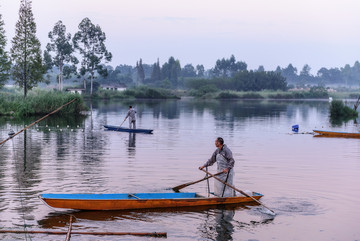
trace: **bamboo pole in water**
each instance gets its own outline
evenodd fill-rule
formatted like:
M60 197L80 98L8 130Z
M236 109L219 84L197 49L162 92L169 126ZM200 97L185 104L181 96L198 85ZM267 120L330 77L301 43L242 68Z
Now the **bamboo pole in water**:
M66 237L65 241L70 241L71 234L72 224L72 220L73 216L71 214L70 217L70 222L68 231Z
M72 103L77 99L75 97L74 99L63 105L57 109L41 118L38 120L32 123L20 131L18 132L1 142L0 141L0 145L4 144L7 141L19 134L25 130L36 124L46 118L52 114L56 113L58 111L64 107Z
M117 236L124 235L141 236L160 237L167 237L167 233L165 232L155 232L151 233L141 232L86 232L72 231L71 234L90 235L115 235L113 236L119 235ZM32 231L14 230L0 230L0 233L22 233L41 234L46 234L63 235L68 233L69 232L61 231Z

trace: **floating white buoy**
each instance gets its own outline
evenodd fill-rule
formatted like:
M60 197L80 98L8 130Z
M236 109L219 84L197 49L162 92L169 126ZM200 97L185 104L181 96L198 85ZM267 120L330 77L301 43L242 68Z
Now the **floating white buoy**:
M51 131L51 129L48 130Z
M62 131L62 129L59 130Z
M69 128L69 125L66 126Z
M73 129L70 130L73 131Z
M47 127L48 127L48 125L44 126Z
M77 128L79 128L79 125L77 125Z
M57 125L57 128L59 128L59 125Z

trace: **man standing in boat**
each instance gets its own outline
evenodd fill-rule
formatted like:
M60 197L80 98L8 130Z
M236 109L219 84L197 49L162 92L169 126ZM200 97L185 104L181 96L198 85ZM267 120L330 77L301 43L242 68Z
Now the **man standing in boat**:
M200 170L208 166L212 166L217 161L217 172L224 172L216 177L233 186L233 181L234 173L233 169L235 162L231 150L224 143L223 138L219 137L215 141L215 145L217 148L210 158L203 166L199 167ZM214 179L214 194L219 197L231 197L235 196L235 191L231 188L224 184Z
M136 110L131 106L129 106L129 109L125 118L126 121L126 118L129 118L129 128L132 129L136 129Z

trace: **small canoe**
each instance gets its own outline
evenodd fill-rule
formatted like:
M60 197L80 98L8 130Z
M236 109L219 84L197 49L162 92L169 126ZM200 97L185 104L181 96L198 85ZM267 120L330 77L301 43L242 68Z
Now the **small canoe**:
M316 133L321 134L319 135L315 135L316 138L316 136L333 137L337 137L354 138L360 138L360 133L356 133L342 132L328 131L316 130L312 130Z
M255 201L249 197L244 196L228 197L210 197L210 198L199 195L196 193L135 193L133 194L122 193L118 194L42 194L38 196L48 205L54 208L58 208L82 210L132 210L141 209L164 208L189 207L233 204L250 203ZM252 197L258 200L264 195L259 193L253 192Z
M153 130L149 129L134 129L124 128L119 126L105 125L103 126L109 130L124 132L137 133L141 133L152 134Z

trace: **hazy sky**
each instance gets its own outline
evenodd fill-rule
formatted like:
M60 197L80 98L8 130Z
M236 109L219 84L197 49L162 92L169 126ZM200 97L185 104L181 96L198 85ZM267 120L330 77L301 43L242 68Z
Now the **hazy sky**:
M76 32L82 19L88 17L95 24L99 24L107 36L106 45L113 54L113 60L110 64L114 66L121 64L135 65L137 60L143 58L143 63L152 64L159 58L162 65L171 56L179 59L182 66L189 63L194 65L203 64L206 69L214 67L216 60L224 57L229 58L233 53L237 60L245 61L250 69L255 69L262 65L268 70L273 70L279 65L285 68L290 62L300 71L304 64L309 64L314 75L320 67L342 67L346 64L353 65L355 61L360 60L360 0L224 0L220 1L208 0L135 0L33 0L32 6L37 28L37 34L44 48L49 41L47 35L57 21L61 19L72 35ZM21 0L0 0L0 11L4 19L9 48L11 39L13 38Z

